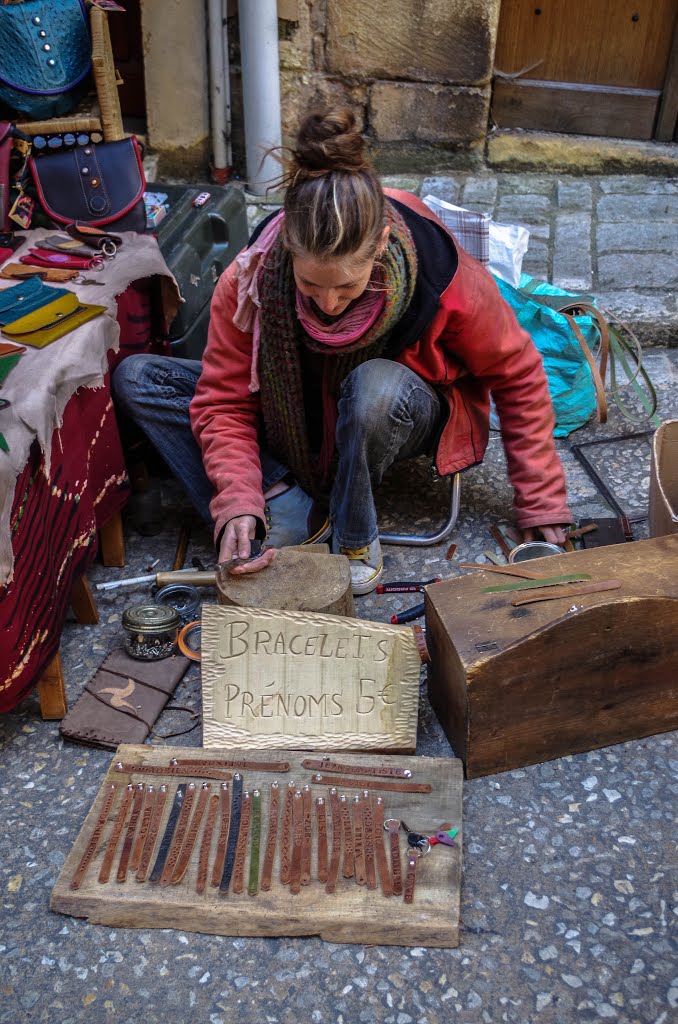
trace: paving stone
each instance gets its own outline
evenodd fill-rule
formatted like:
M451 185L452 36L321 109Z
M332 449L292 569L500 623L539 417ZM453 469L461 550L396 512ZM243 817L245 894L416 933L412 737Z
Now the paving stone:
M504 174L497 175L500 192L507 195L512 194L516 195L525 194L542 194L548 196L553 196L555 178L551 175L543 175L531 173L519 174Z
M611 288L607 289L596 286L594 290L597 301L602 308L609 310L631 326L638 336L643 345L653 346L664 345L678 345L678 315L674 295L659 292L648 294L636 290Z
M555 285L571 291L586 291L592 286L591 241L591 218L588 213L576 212L574 213L560 213L556 216L555 229L552 281Z
M597 215L599 223L606 222L628 221L632 223L648 221L678 220L678 195L654 195L640 194L638 195L605 195L597 202Z
M557 199L559 210L586 210L592 207L592 187L591 183L581 178L568 178L557 181Z
M599 224L596 231L597 250L602 253L618 250L633 252L652 251L665 252L668 259L678 259L678 222L648 221L634 223L616 222L612 223L608 222Z
M678 178L665 177L655 178L644 175L623 175L621 176L605 176L598 179L600 189L605 193L611 193L623 195L634 194L678 194Z
M626 255L601 255L598 260L598 282L600 287L609 289L626 287L640 289L658 288L665 289L675 288L678 284L678 260L659 260L655 255L643 254L634 254L632 260Z

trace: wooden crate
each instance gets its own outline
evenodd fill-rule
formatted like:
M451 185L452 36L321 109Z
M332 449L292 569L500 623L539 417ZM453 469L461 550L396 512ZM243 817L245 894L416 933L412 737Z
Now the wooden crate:
M620 590L512 607L512 594L482 594L482 589L509 579L489 572L479 572L426 589L427 640L432 659L427 676L430 699L456 754L463 759L468 779L678 728L678 535L598 548L532 561L529 566L548 575L579 571L590 573L594 580L620 579Z
M116 761L167 765L171 757L232 758L233 751L123 745L118 751L55 884L50 901L51 910L112 927L168 928L235 936L295 936L318 935L329 941L392 945L454 947L459 940L461 857L461 831L455 847L437 846L419 860L414 902L407 906L399 896L384 897L380 888L371 890L340 874L335 895L328 895L317 877L315 839L310 882L295 896L279 881L280 841L277 845L271 890L251 896L230 891L224 896L209 885L201 897L195 891L201 832L194 847L188 871L179 884L166 887L137 882L130 872L125 882L115 881L120 845L108 884L96 881L104 850L98 850L78 890L69 887L112 782L167 782L170 796L182 778L123 774L114 770ZM458 760L346 754L340 758L352 764L398 766L412 770L412 781L432 783L432 794L383 793L386 817L403 818L412 829L434 830L447 822L461 828L462 800L462 768ZM261 761L286 760L290 771L276 776L268 772L243 771L245 788L259 787L262 794L262 861L267 829L270 782L277 777L282 789L288 778L300 785L312 781L312 771L301 767L302 758L321 754L242 750L239 755ZM118 804L113 805L102 838L104 848ZM327 788L312 784L312 796L328 795ZM160 830L162 836L172 801L168 798ZM404 864L407 843L401 831L401 858ZM218 826L213 837L210 872L216 849Z

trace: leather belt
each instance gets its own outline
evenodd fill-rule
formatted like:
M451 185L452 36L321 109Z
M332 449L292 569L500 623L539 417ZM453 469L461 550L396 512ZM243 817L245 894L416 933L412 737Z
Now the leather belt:
M209 857L214 829L219 808L220 795L212 794L209 800L207 818L199 852L198 871L196 885L196 894L201 895L205 892L207 880L209 861Z
M161 877L179 815L183 805L187 784L181 783L177 787L163 837L160 846L149 880L153 884L159 883Z
M404 893L404 903L411 904L414 899L414 895L416 879L417 862L419 858L419 852L412 849L408 851Z
M361 789L367 788L369 790L428 794L432 792L432 786L429 784L404 781L378 781L361 778L356 779L344 777L337 778L316 774L312 777L312 781L321 785L334 785L340 788Z
M364 792L362 803L363 809L363 830L365 857L365 871L367 888L375 891L377 887L375 865L375 850L373 816L370 793Z
M289 884L291 877L292 826L293 812L293 801L295 790L295 783L291 780L287 786L283 805L281 835L280 866L280 880L282 884Z
M71 890L77 890L80 886L99 845L100 840L117 793L117 784L112 783L107 791L93 830L80 860L73 874L70 884Z
M232 888L234 893L238 894L242 893L244 884L244 872L251 817L252 797L248 790L243 793L241 819L233 871L233 879Z
M392 879L389 872L386 851L384 845L384 806L382 797L376 796L373 813L373 829L376 863L381 885L382 892L385 897L390 897L393 893Z
M171 764L167 766L160 766L144 764L117 762L115 766L116 771L132 774L142 774L168 776L178 776L186 778L199 778L220 781L229 781L232 777L231 773L207 768L195 767L184 770L183 766L176 764Z
M296 895L300 892L301 882L301 866L303 831L303 799L301 790L296 789L293 798L293 839L290 884L290 889L291 893Z
M228 891L234 864L241 820L243 793L243 776L236 772L233 781L233 786L228 836L224 865L219 890L222 895Z
M145 841L147 835L156 795L154 787L151 783L146 789L146 793L141 820L140 829L133 848L130 861L130 869L134 874L138 870Z
M167 799L167 788L166 784L161 784L154 801L148 828L148 833L145 840L140 862L136 875L136 881L141 882L146 880L151 860L154 850L164 809Z
M176 826L167 857L160 879L160 884L163 888L169 885L183 845L189 818L196 791L195 783L188 783L180 814Z
M317 840L317 877L320 882L326 883L328 878L328 843L327 820L327 809L324 797L320 796L316 798Z
M220 795L220 828L216 855L213 867L211 881L211 886L216 888L220 886L224 868L230 824L230 792L228 783L222 783Z
M302 792L303 822L302 847L301 854L301 886L310 885L311 879L312 841L313 829L312 798L312 793L309 785L304 785Z
M186 873L201 824L203 819L211 789L209 783L203 782L195 809L178 859L170 880L172 885L178 884Z
M270 787L269 816L267 838L264 856L261 884L261 890L266 891L270 890L271 884L273 865L275 854L279 821L280 788L278 781L273 781Z
M393 777L407 779L411 778L412 774L411 769L396 767L376 766L347 764L334 761L326 758L320 759L313 759L307 758L302 761L302 767L320 772L341 773L382 777Z
M131 783L126 786L125 791L108 840L98 879L100 883L108 882L112 865L124 826L128 811L133 801L134 788Z
M220 769L226 769L230 768L266 772L275 772L284 773L289 771L289 762L283 761L258 761L239 758L227 759L171 758L169 764Z
M354 840L350 805L346 796L343 793L339 799L339 803L342 821L343 841L344 852L343 855L343 877L348 878L354 876Z
M330 788L330 804L332 823L332 848L331 857L326 887L326 891L329 895L335 892L339 871L341 856L342 818L339 796L335 787Z
M355 868L355 878L358 885L364 885L366 881L365 858L364 832L363 809L362 796L356 795L353 798L353 828Z
M389 839L391 859L391 868L392 890L393 894L398 896L402 894L402 872L400 854L400 845L399 841L400 833L400 821L396 819L390 819L384 824L389 834Z
M254 789L252 796L251 835L250 858L248 888L248 894L251 896L257 896L259 885L260 842L261 836L261 795L259 789Z
M145 787L143 783L139 783L135 788L133 798L132 809L118 866L116 878L117 882L122 882L126 881L128 867L135 835L138 820L142 810L145 794Z

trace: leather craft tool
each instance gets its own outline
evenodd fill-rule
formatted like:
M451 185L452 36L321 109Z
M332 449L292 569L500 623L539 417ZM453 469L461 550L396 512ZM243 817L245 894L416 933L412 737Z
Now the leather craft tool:
M228 890L232 875L240 829L243 797L243 776L237 772L233 779L233 785L228 836L223 871L219 886L220 894L225 895Z
M182 782L177 787L165 830L155 862L149 880L153 885L159 882L163 871L175 829L184 800L187 784ZM139 880L139 873L136 878Z
M554 587L551 591L542 593L535 592L512 599L512 605L516 606L543 601L562 599L568 599L572 597L620 589L623 583L619 580L608 580L595 583L569 587L561 590Z
M329 792L332 824L332 838L331 857L326 886L326 893L331 894L335 893L340 866L341 854L342 823L339 796L336 788L332 787Z
M353 828L354 848L355 878L358 885L365 885L366 881L363 806L362 796L356 794L353 798Z
M191 855L202 823L210 793L210 783L203 782L198 799L182 848L171 876L170 883L175 886L182 880L188 867Z
M111 868L129 810L133 800L134 788L131 783L126 786L124 795L110 833L102 863L99 872L98 881L103 884L109 881Z
M279 821L280 789L278 780L271 782L269 804L269 819L261 882L261 890L266 891L270 890L273 866L277 842L277 837Z
M301 884L301 863L303 828L303 799L301 790L296 790L293 797L293 836L291 866L290 883L290 892L295 895L300 892Z
M200 847L196 885L196 894L201 895L205 893L207 882L209 858L214 830L219 809L220 797L215 793L210 796L205 827Z
M166 784L161 784L154 801L147 835L145 840L140 862L136 875L137 882L144 882L147 877L151 859L153 854L165 805L167 800L167 788Z
M591 522L576 528L567 531L566 536L567 539L575 539L596 531L598 528L598 524L594 522Z
M376 890L377 886L375 864L375 849L374 836L373 813L371 801L371 796L368 791L364 791L362 800L363 822L363 836L365 856L365 872L366 882L368 890Z
M230 823L230 792L228 783L222 783L220 794L220 828L217 846L217 850L212 872L211 881L211 886L216 888L220 885L224 869Z
M351 814L351 809L347 796L342 794L339 799L339 804L342 822L343 844L344 853L343 856L343 877L347 878L353 877L355 868L354 835Z
M393 893L392 881L388 866L386 851L384 845L384 806L383 799L378 796L374 799L373 816L373 830L376 864L381 886L382 892L385 897L390 897Z
M219 769L230 768L241 770L246 770L284 773L289 771L289 762L283 761L261 761L239 758L202 759L198 758L171 758L170 765L178 765Z
M280 882L286 885L290 883L291 873L292 836L293 818L293 800L296 787L294 781L289 781L287 787L283 807L281 833L280 868Z
M319 882L326 883L328 878L328 842L327 819L327 809L324 797L320 796L316 798L317 842L317 877Z
M75 890L79 888L98 847L99 842L117 793L117 784L113 783L107 792L92 833L81 858L73 874L70 884L70 889Z
M480 592L484 594L503 593L519 590L525 590L534 589L540 587L547 587L554 586L565 583L573 583L584 582L590 580L591 576L585 573L573 573L536 580L522 580L494 587L488 587L482 588Z
M398 896L402 894L402 873L400 853L400 832L401 824L399 820L394 818L386 820L383 827L388 832L391 861L391 872L392 890L393 894Z
M144 846L150 823L152 812L154 807L156 794L154 786L151 783L146 789L146 793L139 832L133 848L129 866L131 871L135 873L139 867Z
M302 791L303 819L302 851L301 856L301 886L310 884L311 878L312 838L313 831L312 826L312 795L310 786L304 785Z
M321 785L332 785L340 788L355 789L366 789L373 790L411 793L421 793L425 794L433 792L430 784L409 782L410 781L388 781L365 779L341 778L334 778L320 774L313 775L313 781Z
M248 892L249 896L256 896L259 889L260 837L261 839L261 795L259 790L255 789L252 794L251 835L250 860L249 869Z
M231 773L209 768L193 767L189 770L178 764L171 764L167 766L159 766L147 764L139 764L119 762L114 766L116 771L132 774L165 775L178 776L186 778L200 778L218 781L229 781L232 777Z
M163 888L169 885L176 865L183 846L188 825L190 812L194 801L196 790L195 783L188 783L179 816L160 878L160 884Z
M249 791L245 790L242 797L242 809L241 818L233 870L232 890L236 894L242 893L244 886L244 871L250 827L252 806L252 796Z
M234 568L259 558L263 553L262 544L260 540L254 539L250 541L250 554L245 558L235 557L225 562L218 563L217 568L217 573L222 572L229 572Z
M143 783L139 783L135 788L133 798L132 809L124 840L116 877L117 882L124 882L127 876L127 872L138 821L142 811L145 794L145 787Z
M374 776L379 777L392 777L410 779L413 772L407 768L348 764L331 760L327 758L319 759L306 758L302 762L302 767L309 769L324 772Z

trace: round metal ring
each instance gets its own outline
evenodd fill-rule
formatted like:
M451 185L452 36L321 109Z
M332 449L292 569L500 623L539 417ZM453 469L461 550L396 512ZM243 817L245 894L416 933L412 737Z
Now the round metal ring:
M388 831L389 824L394 822L398 825L398 829L400 830L401 824L400 819L390 818L384 821L383 827L384 831Z
M195 621L199 615L200 597L198 590L193 585L180 583L173 583L158 589L154 596L154 601L159 604L170 606L178 612L184 623Z
M197 662L201 662L201 620L188 623L181 629L178 635L177 641L179 649L183 654L191 660Z
M101 250L108 258L112 258L116 255L117 251L117 245L110 239L104 239L101 245Z

